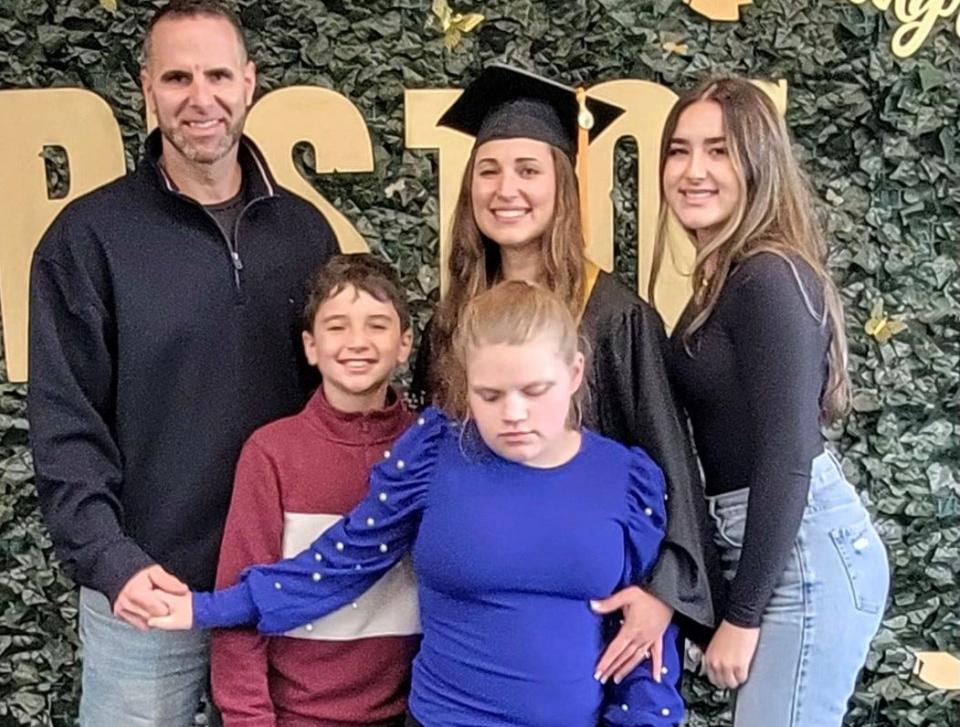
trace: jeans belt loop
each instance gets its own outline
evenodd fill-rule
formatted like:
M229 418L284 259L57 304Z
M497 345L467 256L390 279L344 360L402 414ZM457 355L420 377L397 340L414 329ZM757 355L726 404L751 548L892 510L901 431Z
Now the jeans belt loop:
M824 451L830 459L836 466L840 474L843 475L842 465L838 457L829 449L825 447Z

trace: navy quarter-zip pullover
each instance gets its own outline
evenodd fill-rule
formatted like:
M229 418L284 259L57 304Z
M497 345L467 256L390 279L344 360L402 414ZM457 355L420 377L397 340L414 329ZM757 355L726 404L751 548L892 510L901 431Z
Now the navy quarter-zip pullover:
M299 323L309 275L338 249L326 219L308 202L277 186L257 148L245 137L239 147L247 202L235 223L234 240L227 239L211 212L177 191L158 163L162 140L156 131L147 138L145 158L137 170L72 202L56 218L35 250L31 271L28 412L40 505L58 553L77 582L106 594L112 602L133 574L155 562L197 590L212 587L236 460L244 440L264 423L299 411L315 381L302 356Z

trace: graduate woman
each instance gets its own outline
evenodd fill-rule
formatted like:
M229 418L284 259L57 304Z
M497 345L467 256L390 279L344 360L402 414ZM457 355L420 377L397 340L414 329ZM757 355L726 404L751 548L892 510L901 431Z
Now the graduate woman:
M729 598L705 657L708 675L719 686L736 689L735 727L838 727L884 610L889 578L886 554L863 506L832 454L825 450L819 424L837 419L847 406L846 352L841 302L825 266L826 248L816 222L811 193L794 157L785 124L767 95L741 78L706 82L680 99L665 122L661 159L662 233L672 212L698 248L694 272L695 294L671 336L671 365L678 393L691 419L725 577L730 583ZM651 292L666 239L661 233L656 252Z
M596 680L595 663L604 647L603 618L590 609L588 600L643 578L656 560L665 525L663 474L646 454L579 428L577 397L585 369L575 323L567 307L546 289L512 280L476 296L466 307L452 348L465 409L445 412L429 407L372 471L369 496L296 558L246 570L239 585L213 593L166 597L171 615L150 621L163 628L205 628L254 624L264 633L281 634L351 603L410 551L417 578L423 641L413 665L409 725L432 727L596 727L599 723L628 727L668 727L680 723L684 707L676 689L681 666L672 626L668 629L662 669L654 673L648 660L618 684Z
M438 122L475 137L454 215L446 292L424 338L415 368L413 387L428 402L446 403L458 386L450 378L453 339L466 305L473 297L503 280L523 280L543 284L565 301L585 340L588 359L583 425L626 445L643 447L665 472L668 492L668 530L660 558L648 582L635 585L598 604L604 613L623 608L624 626L597 667L601 679L621 677L650 653L656 659L660 637L675 614L688 624L713 625L713 610L708 579L710 538L698 474L684 427L671 393L664 360L666 343L663 325L657 313L630 290L586 259L575 163L578 152L584 155L590 139L601 134L623 110L532 74L502 65L489 65Z

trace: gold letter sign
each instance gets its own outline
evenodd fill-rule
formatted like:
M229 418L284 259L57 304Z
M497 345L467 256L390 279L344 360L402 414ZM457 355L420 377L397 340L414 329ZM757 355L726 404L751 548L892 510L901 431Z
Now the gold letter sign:
M125 173L124 155L119 129L107 104L92 92L76 89L0 91L0 223L0 298L7 366L11 381L24 381L27 375L27 301L30 258L42 233L67 202ZM335 91L314 87L291 87L270 92L257 102L248 117L247 132L259 144L279 182L314 203L329 219L345 252L364 251L367 245L355 227L301 177L292 161L293 146L303 141L313 144L320 173L373 171L372 145L366 125L356 106ZM589 257L609 271L614 263L614 210L612 200L614 152L618 139L632 136L638 147L638 203L637 207L638 291L646 293L659 203L658 156L663 123L676 97L671 90L647 81L623 80L598 84L590 93L627 110L592 147L589 157ZM450 226L460 181L473 141L464 134L435 126L436 122L460 91L431 89L405 91L405 143L407 148L439 150L439 188L441 281L450 245ZM689 271L694 252L686 236L675 226L658 286L657 302L665 321L672 326L689 297ZM45 145L65 148L69 167L70 187L64 199L48 199L43 153ZM782 112L786 104L786 84L762 84ZM147 118L148 129L156 122Z
M27 294L30 262L33 250L47 226L69 201L125 173L124 154L119 127L109 106L96 94L82 89L39 89L0 91L0 148L4 162L0 166L0 273L0 308L2 312L5 353L10 381L24 381L27 374ZM65 199L48 199L43 151L46 145L65 148L69 166L70 185Z

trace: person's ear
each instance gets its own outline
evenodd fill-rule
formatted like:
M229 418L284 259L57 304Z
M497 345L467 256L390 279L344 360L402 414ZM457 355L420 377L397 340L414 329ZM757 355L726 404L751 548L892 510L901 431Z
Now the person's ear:
M303 347L305 356L308 362L312 366L316 366L318 359L316 351L316 342L314 337L310 331L302 331L302 337Z
M397 365L403 365L408 361L412 351L413 333L412 327L408 327L401 335L400 344L397 357Z
M253 104L253 98L256 86L256 68L253 60L248 60L245 64L243 70L243 75L245 98L247 109Z
M154 97L152 92L153 78L146 65L140 70L140 81L142 94L148 111L155 116L157 111Z
M585 358L583 352L577 351L570 366L571 380L571 390L574 392L578 391L582 385L585 372Z

